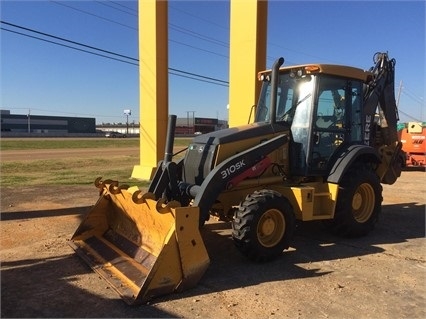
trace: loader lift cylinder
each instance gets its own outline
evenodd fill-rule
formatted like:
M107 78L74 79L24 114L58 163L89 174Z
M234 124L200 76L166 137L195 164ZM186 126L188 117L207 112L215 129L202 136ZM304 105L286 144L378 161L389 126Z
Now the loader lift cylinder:
M177 172L178 168L176 163L172 162L173 154L174 136L176 125L177 115L169 115L168 125L164 159L158 163L156 171L148 189L148 192L153 193L156 199L162 197L169 200L179 200L182 204L180 193L178 189L177 180Z

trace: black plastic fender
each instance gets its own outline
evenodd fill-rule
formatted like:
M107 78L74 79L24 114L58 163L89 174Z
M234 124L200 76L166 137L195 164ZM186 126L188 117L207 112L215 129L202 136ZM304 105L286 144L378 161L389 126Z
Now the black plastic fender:
M370 146L364 145L350 145L339 153L335 162L328 175L327 182L332 183L339 184L341 179L346 172L349 168L354 162L358 161L366 163L380 163L381 161L378 151L374 148Z

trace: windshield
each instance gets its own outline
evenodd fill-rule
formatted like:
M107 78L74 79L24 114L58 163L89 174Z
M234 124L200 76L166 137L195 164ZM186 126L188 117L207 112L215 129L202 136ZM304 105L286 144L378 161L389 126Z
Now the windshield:
M291 73L280 73L278 81L277 94L276 121L286 122L291 126L297 106L308 100L312 96L313 81L311 76L298 77L289 75ZM266 122L270 121L271 95L271 85L270 81L264 80L257 108L255 122Z

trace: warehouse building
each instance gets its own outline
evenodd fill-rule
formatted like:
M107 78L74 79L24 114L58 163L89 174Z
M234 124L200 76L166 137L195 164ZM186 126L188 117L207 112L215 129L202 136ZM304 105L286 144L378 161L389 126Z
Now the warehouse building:
M9 110L0 110L1 122L0 126L2 135L27 134L61 135L74 134L96 134L96 123L95 118L69 117L53 116L11 114Z
M176 136L191 136L195 134L202 134L223 129L228 127L227 121L215 119L216 118L207 118L195 117L190 119L186 118L177 118L176 123L176 127L175 132ZM130 136L135 135L139 135L140 129L139 123L132 122L130 123L104 123L97 126L98 131L106 132L116 132Z
M116 132L124 134L128 136L139 136L140 131L140 127L139 123L106 123L96 125L96 118L70 117L55 116L11 114L9 110L0 110L1 124L0 123L1 132L1 136L5 137L10 136L103 136L108 132ZM227 127L227 122L213 118L205 118L196 117L192 118L177 118L175 136L191 136L195 134L202 134L222 129Z

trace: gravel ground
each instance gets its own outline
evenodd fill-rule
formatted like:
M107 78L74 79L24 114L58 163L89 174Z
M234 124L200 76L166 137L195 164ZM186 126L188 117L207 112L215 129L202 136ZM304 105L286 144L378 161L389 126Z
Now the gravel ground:
M404 171L400 179L393 185L384 185L384 200L381 218L375 230L367 237L351 240L334 237L324 230L320 223L305 223L298 226L292 247L279 260L263 264L254 264L242 257L234 247L228 223L210 221L201 232L211 259L211 265L197 286L191 290L154 299L149 305L129 306L73 252L67 243L80 223L84 214L96 201L98 190L93 186L73 186L1 188L1 235L0 248L1 270L1 317L87 317L220 318L426 318L425 190L426 186L425 173L421 171Z

